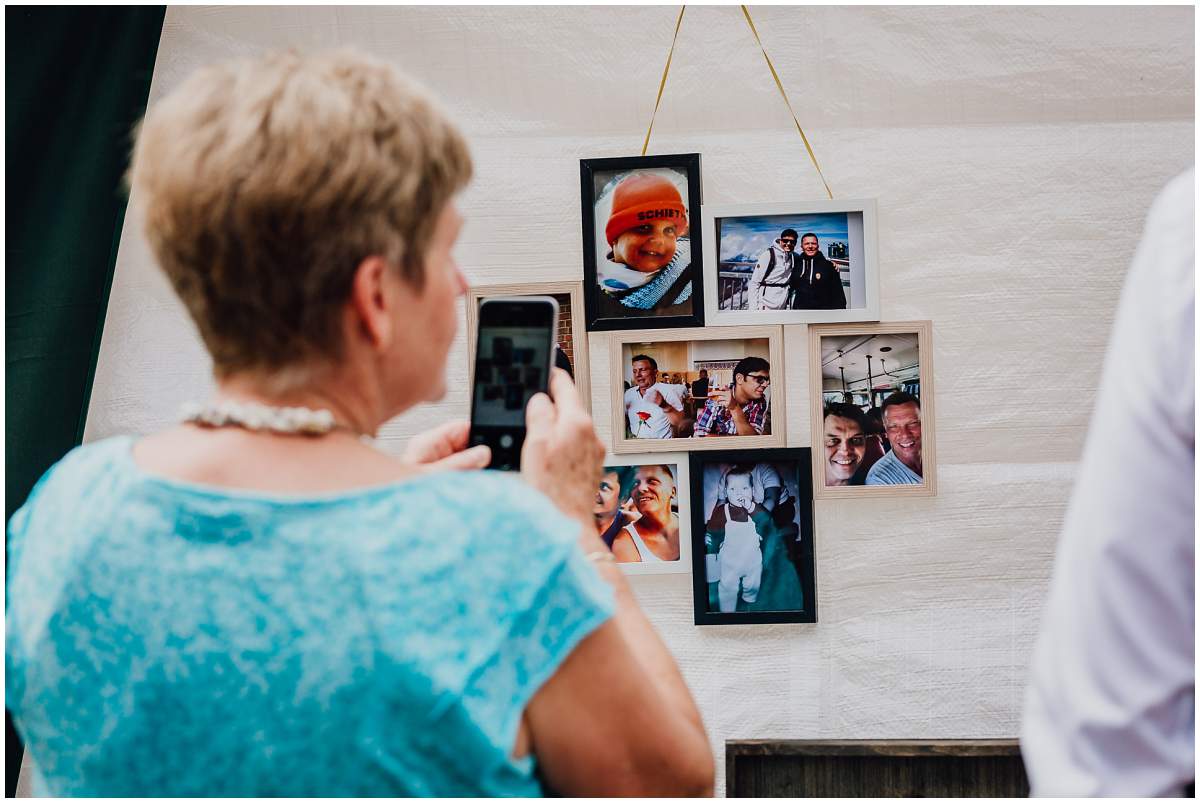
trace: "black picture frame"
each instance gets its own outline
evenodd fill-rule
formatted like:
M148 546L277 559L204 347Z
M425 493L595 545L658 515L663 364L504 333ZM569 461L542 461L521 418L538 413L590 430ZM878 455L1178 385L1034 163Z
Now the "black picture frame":
M817 621L817 592L814 556L814 529L811 448L739 449L689 453L692 525L691 529L694 620L695 625L764 624L796 623L814 625ZM705 535L707 522L707 505L704 497L705 467L712 464L754 464L763 463L791 463L795 470L797 515L800 533L798 572L789 565L788 569L797 572L805 607L799 610L766 610L722 613L710 611L710 592L707 574Z
M584 280L585 327L589 331L603 331L693 327L703 327L704 321L703 253L700 153L685 154L585 159L580 160ZM598 252L596 229L596 204L599 199L598 180L608 181L623 173L654 168L669 168L685 173L688 196L685 202L688 218L688 239L691 257L687 270L690 274L692 289L690 314L635 314L616 317L602 307L599 274L602 257Z

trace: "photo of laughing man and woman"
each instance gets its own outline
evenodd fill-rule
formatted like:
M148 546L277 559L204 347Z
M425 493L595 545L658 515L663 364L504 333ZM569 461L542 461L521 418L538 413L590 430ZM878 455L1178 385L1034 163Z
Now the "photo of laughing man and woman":
M626 344L623 349L625 437L633 439L697 438L742 435L763 435L771 433L771 367L768 359L769 345L766 339L664 342L651 344Z
M693 471L702 475L703 551L697 534L694 549L704 555L704 590L696 580L698 624L710 614L757 614L773 612L794 612L798 617L788 621L815 621L815 611L811 607L812 567L811 516L801 517L801 509L811 511L811 490L808 480L808 450L803 450L801 459L781 460L774 456L758 461L741 459L752 453L741 452L732 463L725 457L693 456Z
M593 511L597 532L613 554L618 563L658 563L679 561L681 556L678 477L679 472L674 464L604 466Z
M917 333L821 337L821 367L823 406L822 447L824 486L889 486L922 485L927 475L923 451L922 391Z

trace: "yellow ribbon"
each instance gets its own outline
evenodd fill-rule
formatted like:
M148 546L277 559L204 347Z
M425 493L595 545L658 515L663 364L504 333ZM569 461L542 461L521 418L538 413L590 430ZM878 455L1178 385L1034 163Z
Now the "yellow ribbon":
M750 28L761 50L778 89L784 100L807 150L809 156L827 192L829 199L833 200L833 195L817 161L812 148L800 124L780 79L762 43L746 5L740 5L741 9Z
M815 154L791 104L780 78L763 44L746 5L740 5L741 9L752 33L761 50L770 72L800 135L810 158L826 190L828 196L832 201L833 195L816 158ZM641 156L646 155L656 116L660 106L686 6L682 4L677 20L671 45L661 79L652 116L643 145Z
M662 76L651 121L644 142L641 155L645 157L654 122L662 98L670 67L676 42L681 25L686 5L682 5L680 9L676 24L673 38Z

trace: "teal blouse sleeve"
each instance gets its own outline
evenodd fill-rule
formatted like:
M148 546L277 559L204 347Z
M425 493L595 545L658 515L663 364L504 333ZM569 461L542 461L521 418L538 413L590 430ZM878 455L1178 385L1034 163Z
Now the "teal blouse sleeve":
M413 588L398 588L384 570L368 570L370 596L378 602L388 652L400 656L424 655L433 683L434 703L424 720L429 738L421 741L421 754L440 763L439 776L457 781L432 792L468 790L482 782L484 794L508 794L515 779L532 776L533 762L509 759L524 709L538 689L549 679L580 641L611 617L615 606L612 587L602 579L578 546L581 525L562 514L549 500L516 478L491 471L434 478L426 499L437 512L424 516L432 525L426 527L420 542L429 546L423 559L425 596L433 605L412 606Z

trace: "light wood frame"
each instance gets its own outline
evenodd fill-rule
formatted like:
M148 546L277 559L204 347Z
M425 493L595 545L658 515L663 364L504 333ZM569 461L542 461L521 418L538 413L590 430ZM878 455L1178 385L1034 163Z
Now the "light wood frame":
M625 574L667 574L688 573L692 568L692 522L690 465L688 453L682 452L668 453L652 453L617 455L611 454L606 456L604 466L637 466L649 464L671 464L676 467L675 476L679 520L680 556L677 561L658 563L645 562L639 563L617 563Z
M466 300L468 371L469 382L473 384L473 375L478 326L478 306L484 298L520 296L558 295L567 294L571 297L571 332L574 357L574 380L585 408L591 411L589 352L588 338L584 320L584 301L582 281L560 281L489 285L469 288ZM551 365L555 361L551 354Z
M908 497L937 496L936 422L932 335L932 321L926 320L901 322L809 325L809 389L811 418L814 499L838 499L852 497ZM824 398L821 359L821 338L843 336L901 335L914 333L918 336L919 375L921 384L920 405L921 409L923 481L920 485L825 486L823 423Z
M608 332L610 355L610 400L612 407L612 451L617 454L767 448L783 448L786 444L785 374L782 327L778 326L739 327L714 327ZM623 349L626 344L651 341L657 342L742 340L767 339L771 369L771 387L770 406L772 434L654 440L625 437L625 426L623 363Z
M812 200L783 203L705 205L702 212L703 230L703 282L706 286L705 303L705 319L708 324L733 326L740 325L786 324L879 321L880 307L877 243L877 213L875 199L852 200ZM838 310L719 310L718 279L720 252L716 234L718 219L745 217L760 217L826 213L857 213L862 214L865 306Z

